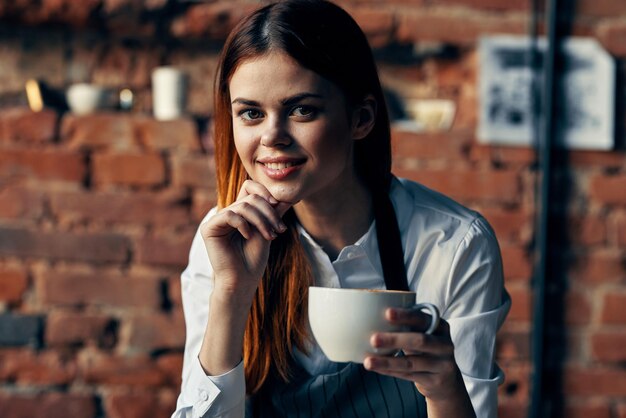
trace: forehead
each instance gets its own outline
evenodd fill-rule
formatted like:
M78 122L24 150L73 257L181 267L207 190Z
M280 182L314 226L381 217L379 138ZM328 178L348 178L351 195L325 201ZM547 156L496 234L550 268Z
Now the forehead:
M237 68L231 77L229 85L230 94L233 99L238 97L250 99L267 98L269 101L273 98L280 99L305 92L314 93L326 96L339 93L337 88L333 84L316 73L302 66L288 55L282 52L270 52L270 53L244 60Z

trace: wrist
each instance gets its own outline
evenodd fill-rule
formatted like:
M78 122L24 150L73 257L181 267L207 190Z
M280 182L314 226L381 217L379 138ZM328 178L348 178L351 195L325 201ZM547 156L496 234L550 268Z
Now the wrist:
M446 417L451 416L460 417L475 418L475 412L461 374L457 367L456 374L456 378L453 384L449 386L450 390L445 393L438 396L431 396L426 398L428 413L428 417Z
M212 302L219 303L225 306L232 305L240 307L247 306L249 308L255 295L258 285L258 281L252 286L246 286L232 283L235 281L224 280L221 278L216 278L214 288L211 295Z

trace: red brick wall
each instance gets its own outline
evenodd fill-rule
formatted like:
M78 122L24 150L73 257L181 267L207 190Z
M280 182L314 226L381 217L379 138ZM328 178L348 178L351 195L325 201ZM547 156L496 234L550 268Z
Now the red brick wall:
M178 390L184 332L180 301L179 278L196 225L214 201L212 148L203 122L210 116L211 81L218 49L230 27L247 10L259 6L257 1L184 2L115 0L68 1L0 1L0 417L166 417L171 413ZM528 23L528 3L505 0L356 0L340 2L355 16L381 54L381 77L388 88L403 98L441 98L455 101L459 109L450 132L412 134L394 131L395 173L417 180L481 211L495 227L503 252L507 287L514 304L498 343L499 363L508 375L500 396L502 417L525 417L529 398L532 246L537 162L531 149L478 145L475 138L477 115L477 36L486 33L524 33ZM560 382L566 417L626 418L626 188L625 117L626 4L621 0L579 0L573 32L597 38L615 56L618 68L618 151L558 153L560 179L555 194L558 256L563 260L555 294L562 325L550 334L563 339L560 357L547 362L562 369ZM137 105L132 113L105 112L81 118L48 110L36 114L24 109L23 83L30 77L42 78L59 92L73 81L91 81L114 88L131 87L136 93ZM194 118L159 123L150 118L149 70L164 63L181 66L192 76L189 109ZM406 57L409 53L444 45L453 53Z

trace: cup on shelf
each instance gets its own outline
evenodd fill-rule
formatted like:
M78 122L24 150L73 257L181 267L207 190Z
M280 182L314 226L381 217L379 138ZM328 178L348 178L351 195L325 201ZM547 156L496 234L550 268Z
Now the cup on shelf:
M97 85L86 83L77 83L71 85L66 92L66 98L68 106L72 112L78 115L86 115L100 109L105 105L106 97L106 91L104 87Z
M178 118L182 116L185 110L187 80L184 72L177 68L169 66L164 66L153 69L152 78L153 113L156 120L170 120Z

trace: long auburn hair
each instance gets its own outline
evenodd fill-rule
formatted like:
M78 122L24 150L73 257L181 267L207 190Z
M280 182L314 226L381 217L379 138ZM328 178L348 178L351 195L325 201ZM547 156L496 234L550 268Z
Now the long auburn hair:
M229 86L230 79L240 64L249 59L274 51L283 51L304 67L313 71L338 86L345 96L349 106L360 104L369 94L375 98L377 105L375 126L368 136L355 142L354 151L354 164L357 175L373 194L387 190L391 177L391 153L389 119L373 56L365 35L350 15L338 6L323 0L287 0L260 8L241 21L229 35L221 54L215 81L215 110L214 129L218 206L222 208L234 203L247 174L234 146ZM247 393L253 394L259 391L268 377L289 381L292 371L294 348L306 353L308 335L307 310L308 286L313 283L311 269L298 237L295 213L291 208L283 218L289 229L272 242L268 264L255 295L248 318L244 337L243 354Z

